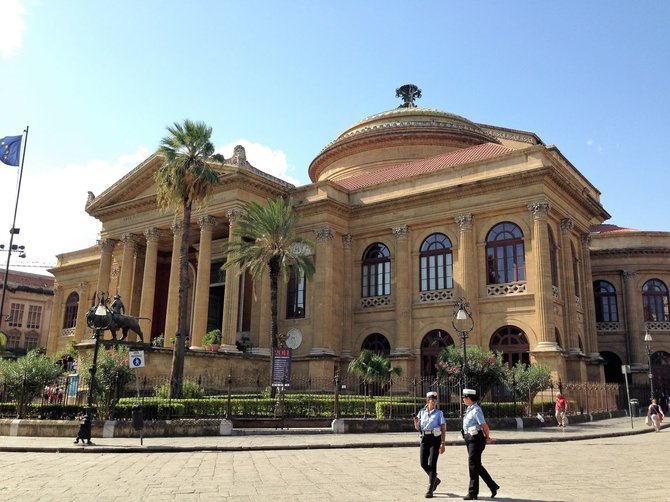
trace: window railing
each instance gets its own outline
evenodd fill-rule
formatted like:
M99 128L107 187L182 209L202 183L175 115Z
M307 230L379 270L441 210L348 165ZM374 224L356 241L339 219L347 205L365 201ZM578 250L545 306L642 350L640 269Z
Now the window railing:
M440 289L442 290L423 291L419 293L419 303L429 303L445 301L453 299L453 289Z
M521 281L519 282L515 282L499 284L492 284L487 286L487 296L506 296L510 295L523 294L527 292L526 281Z
M670 322L658 322L654 321L652 322L646 322L645 325L646 329L650 330L651 331L670 331Z
M75 327L71 327L73 328L66 328L62 329L60 335L63 336L74 336L75 332Z
M383 296L379 296L363 298L361 300L361 308L373 308L387 306L391 305L391 295L385 295Z
M598 332L607 332L620 331L622 328L620 322L597 322L596 327Z

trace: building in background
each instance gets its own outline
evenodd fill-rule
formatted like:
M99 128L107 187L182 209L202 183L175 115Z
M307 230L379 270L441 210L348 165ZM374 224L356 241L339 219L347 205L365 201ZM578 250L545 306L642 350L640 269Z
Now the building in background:
M17 355L38 347L46 348L53 304L54 290L54 278L48 276L10 270L8 274L6 287L3 318L0 324L0 330L7 336L7 344L5 349ZM0 272L0 288L2 288L5 281L5 270Z
M590 229L611 217L600 203L600 192L559 151L531 132L477 123L451 113L415 106L416 86L402 86L397 94L404 99L399 107L369 117L346 129L321 151L307 168L312 183L297 188L249 164L242 146L218 169L221 180L207 206L194 214L189 261L189 338L192 356L203 349L202 338L209 329L220 328L224 334L218 364L222 373L235 364L238 371L269 369L270 342L269 283L220 269L226 258L221 248L245 203L280 196L292 198L300 218L298 233L314 241L315 275L307 281L292 277L280 292L280 332L296 334L299 345L294 349L294 372L330 383L335 372L366 348L388 355L405 375L434 376L434 358L445 346L462 343L451 322L457 297L468 300L475 324L467 343L501 352L508 363L538 361L548 364L561 381L605 381L604 360L600 353L600 311L596 309L592 260L600 260L599 251L589 248L608 244ZM98 246L60 255L52 272L58 281L48 342L50 354L88 336L84 313L95 301L96 291L121 295L127 313L140 317L146 340L164 334L168 347L177 327L177 268L180 228L173 224L173 216L157 210L154 175L162 159L155 153L96 198L90 193L85 210L102 223ZM643 363L637 348L624 353L616 343L610 349L621 358ZM668 270L660 267L654 277L666 285L670 279ZM652 326L667 335L667 322Z

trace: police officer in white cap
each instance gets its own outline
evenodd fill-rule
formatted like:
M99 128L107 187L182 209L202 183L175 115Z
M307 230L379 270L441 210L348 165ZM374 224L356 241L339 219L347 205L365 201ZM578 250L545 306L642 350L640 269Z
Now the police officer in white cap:
M468 495L464 497L464 500L477 500L479 491L479 476L485 482L491 491L491 498L495 497L499 488L500 488L493 480L486 469L482 466L481 457L487 443L491 442L490 430L485 420L481 408L478 403L479 397L474 389L463 389L462 395L464 403L467 408L463 418L463 427L462 432L468 452L469 482Z
M421 437L420 450L420 463L422 468L429 477L429 482L427 491L425 495L426 498L432 498L435 490L441 481L437 476L437 466L439 455L444 453L445 449L446 423L443 413L437 406L438 395L436 391L431 391L426 394L426 406L419 411L418 415L414 416L414 427L419 432Z

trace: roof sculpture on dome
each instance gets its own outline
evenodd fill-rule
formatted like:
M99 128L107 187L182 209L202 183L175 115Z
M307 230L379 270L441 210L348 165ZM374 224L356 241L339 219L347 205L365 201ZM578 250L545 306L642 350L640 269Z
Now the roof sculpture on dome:
M416 107L415 100L421 98L421 89L417 86L413 84L405 84L396 90L396 97L402 98L403 102L398 108L412 108Z

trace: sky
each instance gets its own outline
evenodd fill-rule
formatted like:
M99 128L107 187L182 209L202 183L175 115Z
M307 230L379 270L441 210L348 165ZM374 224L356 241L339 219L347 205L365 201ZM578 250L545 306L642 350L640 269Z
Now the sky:
M668 132L665 119L670 115L670 2L663 0L636 2L620 0L506 1L367 1L173 0L0 0L0 137L18 135L29 125L17 217L14 244L25 245L26 259L12 253L10 268L41 274L56 263L56 255L95 245L101 224L84 211L88 190L98 195L156 150L169 125L188 118L210 124L216 150L229 157L235 144L244 145L251 165L300 186L310 182L306 171L314 157L346 128L367 117L399 106L394 89L411 82L423 90L418 105L454 113L475 122L534 132L548 145L554 145L602 193L601 202L612 217L607 223L649 231L670 231ZM8 245L14 213L19 168L0 164L0 244ZM0 252L0 265L4 268L7 254Z

